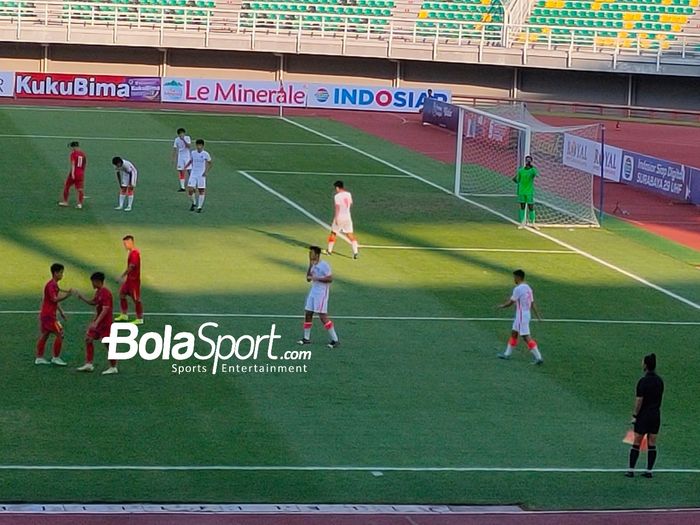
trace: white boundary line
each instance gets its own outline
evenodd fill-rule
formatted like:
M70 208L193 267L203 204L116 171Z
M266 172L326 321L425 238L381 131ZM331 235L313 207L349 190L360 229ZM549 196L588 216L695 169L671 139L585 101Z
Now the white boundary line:
M248 173L261 174L271 174L294 175L318 175L325 176L348 177L360 177L383 178L399 178L410 179L411 177L407 175L393 174L381 174L359 173L322 172L311 172L291 171L261 170L250 169L244 170Z
M556 254L579 255L575 252L570 250L555 250L533 249L519 249L497 248L484 248L472 247L468 248L454 247L439 247L417 246L383 245L360 245L361 248L366 249L402 250L424 250L428 251L483 252L506 253L518 253L541 254Z
M69 140L73 139L78 140L107 141L130 142L147 142L172 143L173 139L159 138L133 137L124 137L74 136L52 135L20 134L0 134L0 138L54 139L61 140ZM229 140L211 140L207 139L206 143L210 144L249 145L299 146L328 147L341 147L340 145L320 142L309 142L261 141Z
M308 466L268 465L0 465L0 471L16 470L21 471L178 471L215 471L298 472L369 472L373 473L396 472L441 473L450 472L463 473L476 472L541 473L620 473L627 472L628 468L603 468L549 467L422 467L368 466ZM659 473L700 474L700 468L660 468L653 471Z
M195 116L221 117L228 118L248 118L271 119L278 119L278 115L266 115L226 112L225 111L219 112L178 109L163 108L155 109L146 109L115 107L104 107L96 106L92 107L66 106L43 106L21 105L6 105L0 103L0 110L8 110L51 111L87 113L131 113L154 114L162 114L181 115L190 117Z
M510 323L512 319L503 317L431 317L409 316L369 316L333 315L333 318L348 320L381 321L460 322L487 322ZM678 321L617 319L582 319L552 318L534 322L570 324L635 325L664 326L700 326L700 321ZM252 313L212 313L190 312L147 312L146 317L184 317L207 318L242 318L265 319L301 319L304 315L296 314ZM38 315L40 311L32 310L0 310L0 315ZM94 312L86 311L67 311L67 315L94 315Z
M507 515L511 516L538 515L575 515L579 514L590 515L643 514L662 513L699 513L700 508L613 509L557 510L525 510L515 505L446 505L442 504L434 505L354 504L293 504L288 503L272 504L179 504L167 503L137 504L78 504L42 503L26 503L22 504L0 504L0 514L149 514L194 515L198 514L215 515L235 514L240 515L405 515L413 514L428 515Z
M423 247L380 245L360 245L360 248L367 249L410 250L445 251L482 252L525 253L556 254L578 255L575 251L569 250L537 250L515 249L487 248L477 248ZM298 211L327 230L330 230L331 226L323 221L295 202L251 175L250 172L239 170L238 172L249 180L291 206ZM350 241L341 233L339 236L348 243ZM264 173L262 172L252 171L252 173ZM405 178L412 178L408 176L399 176ZM285 173L283 172L273 172L276 173Z
M331 225L323 221L312 214L307 210L298 204L282 194L246 172L239 170L238 173L242 175L252 182L294 208L308 218L322 227L327 231L331 231ZM350 240L342 233L338 233L338 236L346 242L350 244Z
M517 221L483 204L460 195L456 195L450 190L381 158L314 129L285 117L281 117L282 120L292 125L338 144L389 167L414 178L432 187L499 217L514 225L518 225ZM525 228L530 232L577 253L605 267L628 277L638 282L699 311L700 305L682 296L653 283L641 277L563 241L543 232L529 228Z

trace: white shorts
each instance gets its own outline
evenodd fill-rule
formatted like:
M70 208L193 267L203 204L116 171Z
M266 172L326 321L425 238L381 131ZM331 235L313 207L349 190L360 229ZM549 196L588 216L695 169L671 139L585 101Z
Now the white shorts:
M188 164L190 160L190 156L178 156L177 165L177 170L179 171L184 170L186 165Z
M513 324L512 330L518 332L519 336L530 335L530 327L531 313L528 311L524 312L517 312Z
M353 223L351 217L346 219L342 219L338 221L334 221L331 226L333 233L353 233Z
M310 312L326 314L328 310L328 297L329 293L327 291L323 293L309 293L307 297L305 307L305 311L310 311Z
M206 178L203 174L197 175L191 173L188 182L188 187L196 188L201 189L206 189Z
M130 186L135 187L137 182L138 174L139 173L129 174L121 171L121 186L124 187Z

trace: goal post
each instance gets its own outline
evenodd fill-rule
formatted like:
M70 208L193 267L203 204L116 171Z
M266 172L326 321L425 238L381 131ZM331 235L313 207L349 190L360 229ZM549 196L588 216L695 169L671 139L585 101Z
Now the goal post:
M528 154L533 157L533 164L538 170L538 176L535 181L535 207L537 215L537 224L543 226L599 226L593 202L593 175L576 167L574 162L569 162L569 153L564 149L578 138L588 141L598 141L599 124L571 127L555 127L538 120L528 112L523 103L489 108L478 108L467 106L457 106L459 114L457 136L454 187L455 194L486 200L489 206L505 213L515 214L517 207L515 200L516 186L512 179Z

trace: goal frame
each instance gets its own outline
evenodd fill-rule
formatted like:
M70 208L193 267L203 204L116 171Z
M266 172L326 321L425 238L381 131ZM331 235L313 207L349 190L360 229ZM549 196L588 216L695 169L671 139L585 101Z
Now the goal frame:
M523 165L525 157L531 155L532 136L533 130L529 125L485 110L461 104L456 104L458 111L458 119L456 139L456 155L453 193L457 196L462 196L461 188L462 184L463 149L465 134L464 126L467 113L486 117L492 121L496 121L522 132L522 145L519 141L518 161L519 165ZM549 228L595 228L600 227L599 221L598 223L564 224L543 223L538 226ZM539 201L541 203L566 215L570 215L570 212L549 202ZM506 197L506 195L496 194L483 194L473 193L466 196L479 197Z

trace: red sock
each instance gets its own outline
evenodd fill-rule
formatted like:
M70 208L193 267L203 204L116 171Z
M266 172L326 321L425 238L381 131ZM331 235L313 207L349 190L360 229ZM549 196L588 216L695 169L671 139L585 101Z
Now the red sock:
M143 307L142 302L139 301L135 303L136 318L140 319L144 318L143 317Z
M86 363L92 363L94 358L94 342L90 341L86 343Z
M40 337L37 343L36 352L36 357L41 359L44 355L45 351L45 346L47 341L47 337L43 336L41 337Z
M63 192L63 200L64 202L68 200L69 195L69 191L72 184L72 178L68 177L65 182Z
M84 191L83 189L79 189L78 192L78 201L82 206L84 199Z
M128 303L126 298L120 298L120 311L122 314L126 314L128 310Z
M60 356L61 349L62 345L62 338L57 336L54 340L53 347L53 357L56 358Z
M109 360L109 363L111 367L115 367L116 369L117 365L117 361L115 360Z
M185 180L185 172L183 171L179 171L179 180Z

